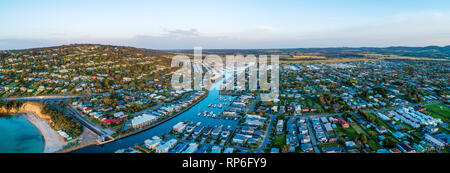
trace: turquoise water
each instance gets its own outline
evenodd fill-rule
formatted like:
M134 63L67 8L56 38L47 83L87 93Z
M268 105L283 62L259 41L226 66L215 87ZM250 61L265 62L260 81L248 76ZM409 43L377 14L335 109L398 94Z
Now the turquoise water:
M44 140L38 129L32 124L22 116L9 116L7 117L0 117L0 153L42 153L44 149Z

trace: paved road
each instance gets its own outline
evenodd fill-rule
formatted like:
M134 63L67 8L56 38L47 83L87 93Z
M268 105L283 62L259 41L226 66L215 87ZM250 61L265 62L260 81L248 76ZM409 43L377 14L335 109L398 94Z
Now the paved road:
M316 153L320 153L320 151L317 147L317 143L315 135L313 129L311 122L309 118L308 117L306 121L308 129L308 130L310 137L313 148L315 152Z
M66 106L67 104L68 109L67 109L69 114L71 115L84 126L88 128L95 133L100 136L104 136L105 134L102 129L101 129L95 125L90 121L83 116L79 111L74 108L69 104L65 102Z
M262 143L260 147L255 150L255 152L260 153L264 152L264 150L267 144L271 144L269 142L269 138L271 131L272 127L274 126L274 122L277 116L275 115L270 115L270 119L269 121L268 128L265 135Z
M81 98L83 96L35 96L31 97L22 97L4 98L0 99L2 101L27 101L42 102L49 103L53 106L61 110L70 115L76 120L93 132L98 135L100 136L104 136L106 134L103 130L87 119L79 112L69 104L65 101L71 99L77 98ZM59 105L54 103L54 101L63 101L67 105L68 109L64 108Z

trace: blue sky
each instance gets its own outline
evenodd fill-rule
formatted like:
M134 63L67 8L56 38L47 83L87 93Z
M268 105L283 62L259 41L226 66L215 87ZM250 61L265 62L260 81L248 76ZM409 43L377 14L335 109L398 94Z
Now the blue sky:
M196 1L174 0L149 1L131 0L124 1L108 0L0 0L0 49L26 48L75 43L92 43L109 44L161 49L193 48L195 46L201 46L205 48L279 48L316 47L405 46L450 45L450 1L444 0L305 0L215 0L200 0Z

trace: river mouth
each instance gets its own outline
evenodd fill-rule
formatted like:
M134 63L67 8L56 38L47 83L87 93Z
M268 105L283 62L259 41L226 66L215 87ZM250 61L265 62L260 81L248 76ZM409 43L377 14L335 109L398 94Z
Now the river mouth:
M9 115L5 116L0 116L0 153L44 153L45 142L43 137L39 130L30 122L26 118L21 115Z

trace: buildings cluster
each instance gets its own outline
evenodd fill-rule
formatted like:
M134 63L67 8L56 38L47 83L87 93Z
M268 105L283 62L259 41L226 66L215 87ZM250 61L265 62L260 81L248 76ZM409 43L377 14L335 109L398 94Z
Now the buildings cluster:
M287 113L294 115L306 114L311 115L323 113L335 113L352 110L363 109L375 109L386 108L394 106L403 106L424 101L438 101L436 100L448 101L449 96L444 91L449 91L446 82L445 70L449 69L448 64L441 64L434 62L394 61L370 61L366 62L353 62L330 64L282 64L280 74L280 95L282 106L286 107Z
M267 122L267 118L263 117L259 115L254 115L248 114L244 117L245 119L244 123L241 124L239 128L236 129L235 134L232 140L233 144L244 145L242 144L251 145L257 145L261 143L263 138L266 133L264 126L266 126Z

